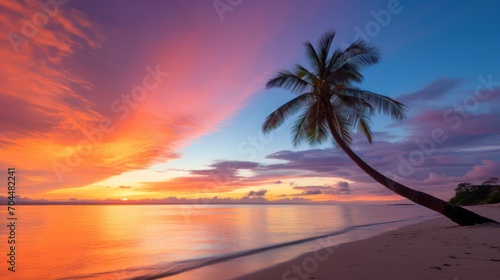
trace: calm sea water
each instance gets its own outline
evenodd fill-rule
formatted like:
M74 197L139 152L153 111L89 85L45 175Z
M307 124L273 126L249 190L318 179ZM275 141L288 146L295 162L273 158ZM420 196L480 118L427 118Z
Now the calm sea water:
M172 205L25 206L17 206L16 273L8 272L6 230L2 229L0 249L3 257L0 279L173 279L177 280L196 279L230 279L295 257L305 252L317 249L319 245L333 245L365 238L434 216L434 213L420 206L348 205L214 205L206 206ZM327 238L317 239L321 235L331 235ZM2 220L6 221L6 213L2 212Z

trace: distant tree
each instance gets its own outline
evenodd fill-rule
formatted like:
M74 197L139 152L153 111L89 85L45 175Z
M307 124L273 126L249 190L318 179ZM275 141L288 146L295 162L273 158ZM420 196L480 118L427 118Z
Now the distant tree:
M457 185L457 188L455 188L456 193L454 197L450 199L450 203L461 206L471 205L486 204L500 203L500 191L493 191L492 186L500 187L498 183L500 179L493 177L485 181L480 185L474 185L470 183L466 182L461 183Z
M499 186L500 179L497 177L492 177L483 182L483 185L492 185L496 186L498 191L500 192L500 184Z
M471 191L471 188L472 184L467 182L463 182L463 183L458 184L456 189L455 187L455 191L457 192L464 192Z
M491 204L500 203L500 192L495 192L491 193L487 200L486 200L485 204Z

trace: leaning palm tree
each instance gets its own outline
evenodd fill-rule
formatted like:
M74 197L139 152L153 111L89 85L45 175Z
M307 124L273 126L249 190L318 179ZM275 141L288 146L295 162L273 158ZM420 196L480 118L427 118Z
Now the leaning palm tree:
M352 132L355 129L365 135L368 141L372 143L372 136L370 116L377 111L389 115L396 120L402 120L405 116L405 106L392 98L357 88L353 85L362 81L363 77L360 71L362 67L377 63L379 59L378 51L361 41L356 41L344 50L330 51L335 32L327 32L321 38L317 49L309 42L305 43L307 57L311 68L307 68L297 64L293 71L281 70L265 84L267 88L281 88L295 92L298 96L281 106L267 117L262 127L263 132L267 133L281 125L289 117L301 111L292 129L292 140L294 145L298 145L304 140L311 144L324 142L331 135L338 146L365 172L376 181L392 191L416 203L438 212L460 225L470 225L490 222L494 221L425 193L411 189L383 175L363 161L351 148Z

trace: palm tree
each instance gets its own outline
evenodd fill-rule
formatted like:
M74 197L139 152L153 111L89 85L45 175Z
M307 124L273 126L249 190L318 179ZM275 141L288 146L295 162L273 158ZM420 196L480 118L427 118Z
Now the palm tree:
M416 203L438 212L444 215L459 225L471 225L490 222L494 221L425 193L411 189L385 176L370 166L351 150L352 134L353 129L363 133L369 142L372 142L371 120L370 116L377 111L389 115L396 120L402 120L405 116L405 106L392 98L357 88L352 84L361 82L363 77L360 71L362 67L377 63L379 59L378 51L361 41L356 41L344 50L330 51L335 32L327 32L321 38L317 49L309 42L305 43L307 58L311 67L311 71L298 63L293 71L281 70L267 82L266 88L282 88L291 91L299 95L280 107L268 116L263 124L262 129L264 133L268 133L282 124L287 118L302 110L292 129L292 141L295 146L305 140L310 144L320 143L332 136L336 144L365 172L376 181L394 192Z

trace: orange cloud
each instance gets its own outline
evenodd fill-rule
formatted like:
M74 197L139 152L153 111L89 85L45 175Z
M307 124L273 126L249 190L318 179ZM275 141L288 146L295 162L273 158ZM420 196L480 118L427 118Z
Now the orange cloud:
M248 71L254 68L255 59L259 54L260 42L232 29L204 27L204 33L195 32L189 22L182 24L168 37L160 34L137 44L141 49L127 50L127 56L137 51L136 56L146 56L132 63L109 54L134 42L134 37L121 42L118 36L125 36L123 32L101 26L80 11L63 6L46 10L33 0L22 5L14 1L0 2L1 32L11 35L12 40L3 40L0 44L1 65L0 72L0 100L6 109L0 113L0 166L17 166L24 176L24 194L36 198L50 198L49 191L64 190L68 194L77 189L131 170L145 169L154 164L178 157L176 151L198 137L217 130L220 122L232 115L243 106L246 99L255 92L256 86L245 81L256 78L256 71ZM37 20L44 21L28 37L23 17L32 22ZM158 70L169 75L160 81L153 77ZM184 179L178 179L172 186L180 190ZM137 90L138 85L148 89L146 95ZM200 38L204 38L210 44L200 44ZM241 45L247 46L243 57ZM137 97L131 101L130 96L135 93ZM106 66L107 73L98 66ZM235 40L226 44L228 38Z

